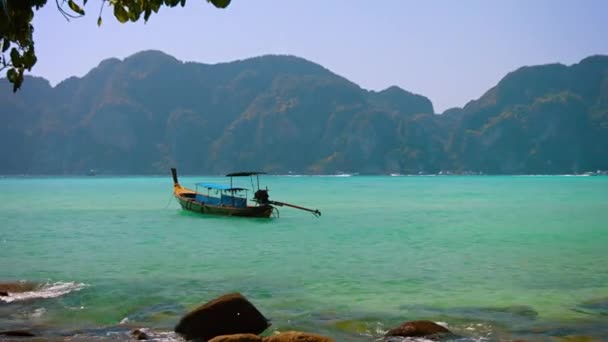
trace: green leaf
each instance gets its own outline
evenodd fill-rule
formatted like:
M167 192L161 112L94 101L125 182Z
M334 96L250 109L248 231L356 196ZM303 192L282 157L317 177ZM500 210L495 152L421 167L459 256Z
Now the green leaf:
M115 6L114 4L114 14L120 23L124 23L128 21L129 17L129 16L127 12L120 4L116 4Z
M68 0L68 4L71 10L81 15L85 15L85 11L78 5L72 0Z
M16 70L13 68L12 68L7 71L7 77L10 82L13 83L16 81L18 75L17 74Z
M152 12L153 11L149 8L148 7L145 11L144 16L144 20L147 22Z
M101 16L99 16L97 21L97 25L100 26L102 25L102 20Z
M9 49L10 45L10 40L8 38L4 38L3 43L2 52L6 52Z
M162 4L162 1L160 0L156 0L158 1L152 2L152 8L155 13L159 13L158 12Z
M37 60L37 58L33 49L29 49L26 53L25 52L22 59L24 67L31 71L31 68L36 64Z
M12 63L15 66L20 66L21 64L21 57L18 51L14 46L11 50L10 55Z
M135 10L137 9L129 8L129 19L133 22L134 22L138 21L141 14L141 11Z
M215 7L220 8L225 8L230 4L231 0L208 0L208 2L211 2Z
M15 92L20 88L22 83L23 83L23 69L19 69L17 73L17 75L13 83L13 92Z

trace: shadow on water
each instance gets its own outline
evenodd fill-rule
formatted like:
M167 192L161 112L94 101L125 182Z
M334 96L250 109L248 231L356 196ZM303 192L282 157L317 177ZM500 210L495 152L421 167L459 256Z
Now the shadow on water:
M179 216L187 218L194 220L203 220L208 222L229 223L232 221L239 223L245 223L247 222L259 224L268 224L276 222L277 218L273 217L268 218L246 217L233 216L213 215L209 215L201 214L185 210L179 210L178 213Z

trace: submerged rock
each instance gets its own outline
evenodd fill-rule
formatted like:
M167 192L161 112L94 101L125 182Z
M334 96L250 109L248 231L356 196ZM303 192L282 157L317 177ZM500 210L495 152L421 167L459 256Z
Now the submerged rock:
M411 313L415 313L419 316L428 317L433 319L437 319L455 321L490 322L494 322L504 326L517 325L526 325L535 321L538 317L538 312L532 307L528 305L515 305L491 307L487 306L466 306L445 308L421 305L402 305L400 309Z
M580 304L574 308L575 311L584 313L589 314L603 316L608 316L608 296L603 298L598 298L590 300L585 301Z
M370 330L369 323L365 321L353 319L348 320L335 321L332 325L335 329L346 332L351 333L357 334L366 333Z
M254 334L235 334L231 335L225 335L217 336L210 340L209 342L263 342L262 338Z
M538 312L530 306L526 305L511 305L511 306L495 308L488 308L485 310L490 311L501 312L509 314L514 316L525 317L530 319L534 319L538 316Z
M431 321L425 320L419 320L417 321L412 321L406 322L399 326L388 331L384 336L391 337L389 336L412 337L423 337L431 339L440 339L444 337L449 335L453 335L450 330Z
M335 342L331 338L316 334L292 331L282 333L267 337L262 340L265 342Z
M230 293L217 298L197 308L190 312L181 319L174 330L187 339L200 339L206 341L218 336L236 334L259 334L271 325L269 321L259 312L255 306L239 293Z
M566 336L561 339L560 342L600 342L600 340L589 336Z
M176 317L178 317L187 309L183 306L175 303L160 303L141 308L136 311L130 313L123 319L124 323L128 322L132 324L137 323L144 323L153 322L155 326L172 320Z

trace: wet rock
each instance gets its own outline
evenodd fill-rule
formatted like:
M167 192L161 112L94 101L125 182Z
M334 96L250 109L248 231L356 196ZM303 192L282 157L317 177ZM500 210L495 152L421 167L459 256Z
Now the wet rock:
M384 336L390 337L390 336L413 337L423 337L431 339L440 339L447 335L452 335L452 333L446 328L431 321L425 320L420 320L416 321L412 321L406 322L399 326L388 331Z
M263 342L262 338L254 334L235 334L231 335L225 335L217 336L210 340L209 342Z
M0 291L0 296L8 296L9 295L8 292L4 291Z
M138 329L134 329L136 330L131 331L131 336L138 340L146 340L148 339L148 335L144 332Z
M531 307L527 305L514 305L500 308L495 308L494 311L498 312L502 312L516 316L529 318L530 319L534 319L538 316L538 312ZM486 310L490 311L493 309L489 308Z
M583 302L573 309L576 311L588 314L603 316L608 316L608 297L603 298L598 298L590 300Z
M193 310L183 317L173 330L187 339L200 339L205 341L210 340L216 336L238 334L259 334L271 325L269 321L243 296L239 293L230 293L217 298Z
M17 337L33 337L37 335L25 330L9 330L7 331L0 331L0 336Z
M335 329L346 332L359 334L368 332L370 329L368 323L364 321L352 319L350 320L345 320L334 322L332 325Z
M420 305L404 305L399 308L408 312L414 312L420 316L432 318L437 318L443 320L460 321L464 320L469 321L495 322L505 326L516 325L522 325L529 324L538 318L538 313L533 307L526 305L516 305L493 307L477 306L443 308Z
M288 331L275 335L263 338L263 342L335 342L331 338L316 334L300 332L292 331Z
M152 322L156 325L164 321L168 321L180 316L186 309L185 307L174 303L160 303L151 306L145 307L128 314L125 321L133 324L138 323L147 323Z
M8 296L9 293L19 293L31 291L35 290L39 285L34 283L28 282L23 282L19 281L17 282L0 282L0 293L5 293L5 296Z

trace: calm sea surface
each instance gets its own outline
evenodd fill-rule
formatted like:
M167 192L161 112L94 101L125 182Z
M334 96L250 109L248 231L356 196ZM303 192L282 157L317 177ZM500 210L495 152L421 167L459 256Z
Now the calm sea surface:
M201 216L182 211L172 196L172 180L167 177L0 178L0 281L25 280L46 283L45 289L22 298L0 299L0 330L19 327L68 331L79 329L91 335L110 336L122 325L149 328L159 332L170 331L179 318L190 309L226 292L239 291L252 301L273 323L271 330L308 330L330 335L340 341L372 341L405 320L426 319L443 322L454 331L477 340L582 335L608 340L608 177L529 176L487 177L308 177L269 176L261 179L269 188L272 199L320 209L323 217L283 207L278 218L268 220ZM179 182L190 188L197 181L225 182L223 177L182 177Z

